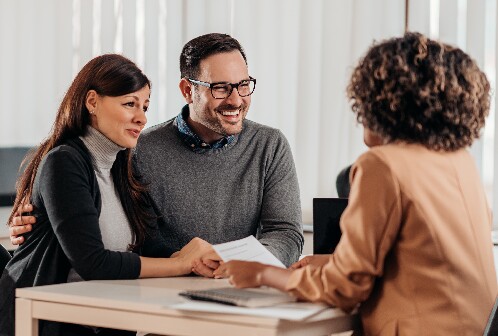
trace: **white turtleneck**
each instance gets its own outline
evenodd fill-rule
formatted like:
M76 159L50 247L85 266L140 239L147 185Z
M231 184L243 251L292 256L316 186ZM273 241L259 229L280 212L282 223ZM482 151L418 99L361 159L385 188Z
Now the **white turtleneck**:
M102 207L99 219L99 223L103 242L106 249L123 252L127 250L128 245L132 242L132 234L129 222L125 213L111 175L111 169L116 159L118 152L125 149L116 144L94 128L89 126L87 134L80 138L88 149L91 155L93 165L101 195L102 203Z

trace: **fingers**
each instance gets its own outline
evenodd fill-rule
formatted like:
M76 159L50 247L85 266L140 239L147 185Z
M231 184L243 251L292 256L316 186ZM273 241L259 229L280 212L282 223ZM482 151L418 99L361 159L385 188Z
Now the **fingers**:
M11 236L15 237L31 231L32 229L32 225L30 224L25 224L27 225L17 226L10 226L9 229L10 236Z
M21 214L33 211L33 206L30 204L25 204L18 207L16 213L21 215Z
M23 243L24 242L24 238L22 235L32 230L32 225L30 224L22 225L24 224L20 224L17 226L10 226L9 229L10 240L13 246L14 245L19 245Z
M198 259L193 261L193 272L198 275L211 278L214 277L213 271L215 270L211 268L204 264L201 260Z
M304 257L304 258L298 261L290 266L289 269L293 270L301 268L306 266L310 264L311 258L309 257Z
M24 241L24 237L22 236L18 237L12 236L10 236L10 240L12 245L19 245L23 243Z
M205 260L209 260L220 261L221 259L217 252L213 250L211 246L208 252L204 254L202 259L205 261Z
M202 261L206 266L213 270L216 270L219 266L221 264L217 261L209 259L204 259L203 257Z
M27 224L33 224L36 222L36 218L33 216L14 216L9 226L23 226Z
M23 206L18 207L16 216L12 220L9 224L9 230L10 240L13 245L19 245L24 242L24 238L22 235L32 230L32 224L36 223L36 218L33 216L23 216L22 213L28 213L34 210L32 204L28 204Z
M213 272L214 278L218 279L227 277L227 263L221 263L219 267Z

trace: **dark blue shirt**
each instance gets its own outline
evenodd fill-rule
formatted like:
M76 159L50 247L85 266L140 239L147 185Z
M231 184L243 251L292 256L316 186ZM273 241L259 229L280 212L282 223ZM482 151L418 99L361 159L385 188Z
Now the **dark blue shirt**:
M188 119L189 113L189 108L186 104L182 109L181 113L177 115L174 121L174 126L176 126L179 132L181 137L186 144L195 152L203 152L209 149L219 149L230 144L234 141L235 137L234 135L225 136L212 144L210 144L202 140L198 135L194 133L188 125L186 120Z

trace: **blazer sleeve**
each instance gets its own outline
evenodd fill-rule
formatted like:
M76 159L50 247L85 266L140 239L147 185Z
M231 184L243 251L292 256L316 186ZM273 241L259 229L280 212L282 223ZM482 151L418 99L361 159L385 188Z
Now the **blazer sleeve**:
M327 264L322 267L316 268L307 267L294 271L285 287L298 297L310 301L321 301L341 308L347 311L352 309L359 303L367 299L371 292L376 278L382 276L384 268L384 262L387 254L395 242L400 226L402 213L401 206L401 199L399 185L386 164L374 154L368 152L361 156L353 167L351 192L348 206L342 216L340 225L342 232L341 239L335 251L331 256Z
M85 280L104 279L134 279L139 277L141 265L139 257L136 253L111 251L104 248L99 225L99 215L92 185L92 177L93 171L78 151L68 146L62 146L48 153L38 172L39 192L53 230L63 250L76 272Z

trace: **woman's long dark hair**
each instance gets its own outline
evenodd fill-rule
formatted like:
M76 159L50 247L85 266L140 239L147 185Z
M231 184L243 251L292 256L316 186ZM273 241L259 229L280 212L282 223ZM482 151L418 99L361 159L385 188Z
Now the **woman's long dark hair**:
M134 92L151 85L150 81L132 61L120 55L114 54L107 54L96 57L87 63L76 76L61 102L50 134L35 151L27 155L22 165L26 167L16 184L16 196L13 208L9 218L9 224L17 213L18 207L28 203L32 195L34 182L39 165L43 158L51 149L62 144L69 139L85 135L90 124L90 115L85 103L88 90L94 90L101 96L117 97ZM116 160L111 170L114 182L124 209L131 226L135 242L128 248L136 249L143 243L146 231L147 221L150 217L146 211L147 203L145 186L138 181L132 169L132 152L129 148L118 153Z

